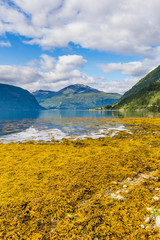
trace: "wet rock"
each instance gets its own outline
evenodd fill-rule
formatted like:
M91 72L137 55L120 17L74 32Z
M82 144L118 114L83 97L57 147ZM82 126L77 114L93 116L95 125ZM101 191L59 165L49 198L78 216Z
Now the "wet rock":
M133 180L129 177L127 179L127 181L131 182L129 181Z
M160 228L160 216L157 216L155 220L155 224L157 228Z
M124 191L128 194L131 192L128 190Z
M121 190L119 190L115 193L118 194L124 192Z
M155 196L154 195L153 200L158 201L159 199L159 197L158 196Z
M148 217L145 219L145 223L148 224L150 223L151 219L152 218Z
M153 212L150 216L153 220L155 220L155 216Z
M111 182L116 185L120 184L119 183L115 181Z
M151 211L152 211L152 207L146 207L146 210Z
M123 196L119 195L117 195L116 199L121 200L119 201L124 201L125 199Z
M141 174L141 177L144 179L149 179L150 177L150 175L145 174Z
M139 226L144 229L146 227L142 224Z

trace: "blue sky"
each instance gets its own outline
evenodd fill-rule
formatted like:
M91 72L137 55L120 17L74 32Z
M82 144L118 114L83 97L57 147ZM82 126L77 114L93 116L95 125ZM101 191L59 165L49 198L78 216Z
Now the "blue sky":
M14 85L22 87L30 91L34 91L39 89L58 90L71 84L81 83L94 87L107 92L114 92L123 93L129 89L139 80L149 72L159 65L160 59L160 26L159 28L160 16L159 14L160 4L159 0L129 0L131 1L123 0L90 0L86 1L82 0L8 0L0 0L0 82Z

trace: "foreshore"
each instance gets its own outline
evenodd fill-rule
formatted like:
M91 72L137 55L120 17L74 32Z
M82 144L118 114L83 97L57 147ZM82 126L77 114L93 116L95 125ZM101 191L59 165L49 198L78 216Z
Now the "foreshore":
M125 118L121 119L112 120L128 126L132 130L132 134L124 131L112 136L95 139L88 138L83 140L78 139L74 141L65 139L61 142L56 141L50 142L36 142L0 144L0 194L1 198L0 205L0 238L5 239L44 239L70 239L76 240L103 239L160 239L160 146L160 118Z

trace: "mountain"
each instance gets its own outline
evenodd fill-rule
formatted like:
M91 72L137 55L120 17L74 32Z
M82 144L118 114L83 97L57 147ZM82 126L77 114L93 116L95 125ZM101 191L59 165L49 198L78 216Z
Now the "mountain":
M43 109L39 104L33 95L29 92L19 87L17 87L10 85L4 84L0 84L0 111L33 111L31 112L36 111L42 109Z
M40 105L42 101L43 102L45 99L53 97L55 93L54 91L42 90L38 90L34 92L31 93L35 96L35 97L39 103Z
M37 97L35 93L33 93L34 95L42 106L48 109L86 109L98 107L102 106L106 106L107 104L111 104L118 100L119 99L121 95L114 93L106 93L90 87L82 84L75 84L64 88L57 92L53 92L53 96L49 97L46 95L45 99L43 94L40 98L40 95Z
M105 107L108 109L115 109L134 110L139 110L143 109L150 110L160 110L160 66L157 67L157 68L152 71L143 78L128 91L121 97L119 101L111 105Z

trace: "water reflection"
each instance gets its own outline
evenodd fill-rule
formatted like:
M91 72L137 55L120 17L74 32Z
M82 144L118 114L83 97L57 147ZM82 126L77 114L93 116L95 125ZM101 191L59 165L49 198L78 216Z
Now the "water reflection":
M38 113L22 112L0 113L0 132L1 140L9 138L12 142L15 139L39 140L55 138L60 139L64 137L68 138L71 136L94 135L100 136L105 135L108 131L108 129L112 129L112 126L115 129L122 129L123 131L123 126L120 126L118 123L113 126L111 122L106 123L105 118L110 118L137 117L159 117L160 113L146 112L133 112L125 111L127 112L111 111L103 111L99 110L95 111L79 110L75 111L71 110L43 110ZM97 120L102 119L99 121Z
M160 117L160 113L156 112L140 111L114 111L96 110L95 111L89 110L44 110L46 111L41 111L39 115L40 120L41 119L60 118L58 119L67 118L98 118L102 117L113 118L134 117Z
M1 112L0 115L0 136L6 135L9 134L21 132L27 129L34 124L39 115L39 112L27 112L14 111L10 112Z

